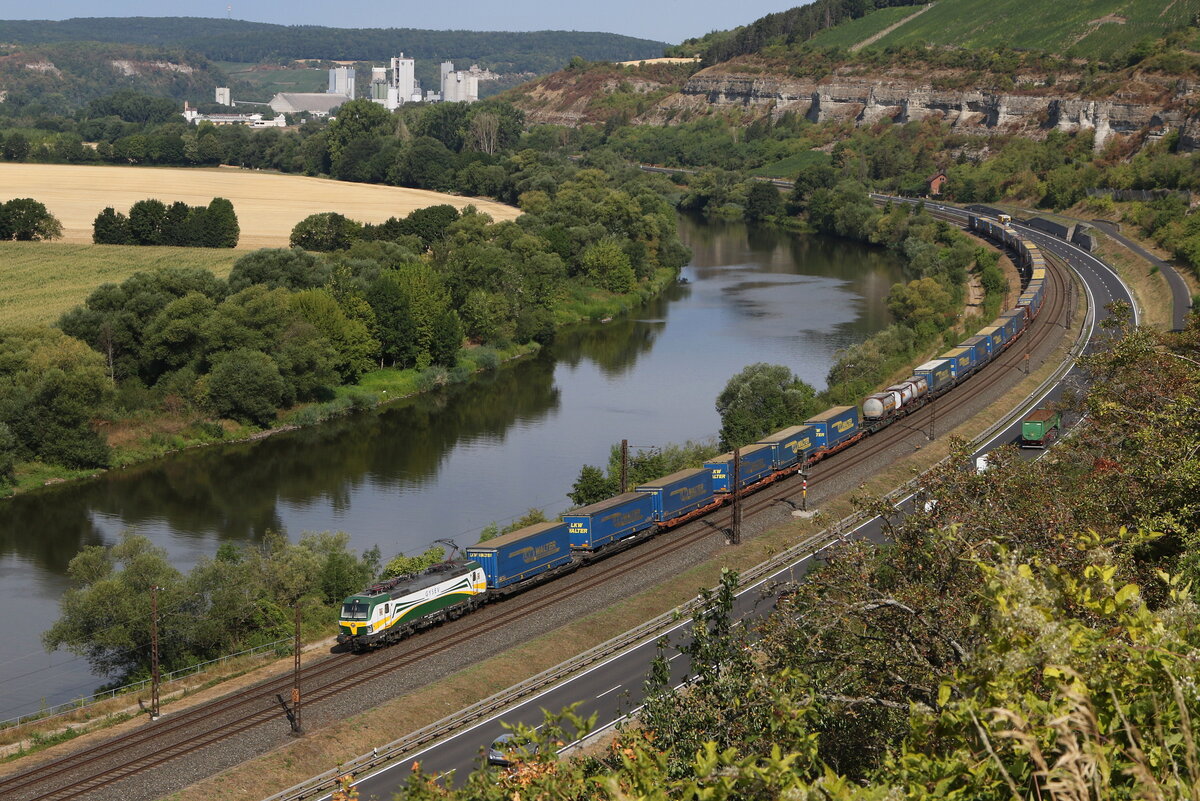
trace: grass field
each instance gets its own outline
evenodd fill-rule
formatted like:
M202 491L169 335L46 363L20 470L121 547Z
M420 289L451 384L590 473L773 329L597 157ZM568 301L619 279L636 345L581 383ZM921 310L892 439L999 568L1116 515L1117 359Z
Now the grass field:
M293 225L312 213L335 211L361 222L379 223L393 216L402 217L418 208L449 202L460 209L471 204L498 220L513 220L521 211L491 200L460 197L422 190L356 183L233 168L198 169L5 163L0 164L0 202L16 197L31 197L43 203L63 223L65 243L90 243L94 218L107 205L125 212L136 201L154 197L167 203L182 201L190 205L207 205L215 196L232 200L241 228L239 250L286 246Z
M1157 38L1169 29L1186 24L1200 9L1200 0L1078 0L1068 3L1037 3L1026 0L938 0L931 9L881 38L869 47L881 48L897 44L925 44L962 47L1003 46L1061 52L1069 50L1082 56L1103 58L1125 51L1144 38ZM813 44L850 46L885 28L916 9L885 9L825 31L813 40Z
M3 266L3 282L0 286L0 319L6 325L41 325L54 323L61 314L82 303L94 288L105 283L118 283L136 272L166 266L183 265L205 268L222 277L227 276L235 260L243 254L236 251L215 249L67 244L55 242L0 242L0 262Z
M269 101L274 94L282 92L325 92L328 85L328 71L309 67L269 69L260 64L231 62L217 62L217 66L233 79L242 81L254 87L254 94L249 97L235 97L234 100L244 100Z
M915 13L921 6L898 6L879 9L858 19L848 21L821 32L808 41L815 47L837 47L848 48L871 37L891 25Z

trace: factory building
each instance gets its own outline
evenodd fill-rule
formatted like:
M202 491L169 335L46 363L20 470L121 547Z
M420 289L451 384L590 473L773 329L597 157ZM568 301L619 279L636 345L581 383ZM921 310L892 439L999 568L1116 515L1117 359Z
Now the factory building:
M355 98L355 69L351 67L340 66L329 69L329 80L327 94L334 94L345 95L351 99Z
M441 101L446 102L474 102L478 100L478 78L475 70L467 71L455 70L453 62L447 61L441 63Z
M280 93L275 95L268 104L274 112L286 114L307 113L317 116L326 116L351 99L348 95L325 93Z
M217 87L215 90L215 103L227 106L232 105L230 88L226 87Z

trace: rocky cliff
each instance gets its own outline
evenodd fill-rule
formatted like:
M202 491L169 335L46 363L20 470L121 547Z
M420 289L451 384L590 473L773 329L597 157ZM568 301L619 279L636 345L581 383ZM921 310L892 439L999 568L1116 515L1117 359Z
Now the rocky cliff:
M741 109L751 113L778 116L792 111L815 121L842 119L865 125L890 121L898 124L936 116L957 128L979 131L1022 132L1035 136L1053 129L1067 131L1094 130L1098 149L1114 134L1145 133L1154 137L1170 130L1181 130L1180 148L1200 148L1200 119L1196 115L1200 100L1191 84L1182 81L1142 82L1133 90L1092 98L1056 94L1044 82L1028 79L1011 91L998 91L982 87L950 90L935 88L932 82L910 77L854 76L836 75L814 81L763 71L743 72L721 65L697 72L675 93L665 98L637 121L648 124L667 124L724 109Z

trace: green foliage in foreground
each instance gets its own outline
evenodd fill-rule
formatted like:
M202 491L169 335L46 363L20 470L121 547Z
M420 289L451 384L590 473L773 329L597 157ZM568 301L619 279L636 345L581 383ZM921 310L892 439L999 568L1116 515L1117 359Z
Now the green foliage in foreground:
M1200 414L1194 401L1200 386L1200 318L1179 337L1126 327L1127 310L1116 309L1113 340L1087 364L1099 381L1087 396L1070 401L1089 420L1042 459L1031 463L1001 449L987 473L975 473L966 447L923 479L923 504L905 518L884 502L864 502L868 511L884 514L888 543L852 542L830 553L802 584L785 583L769 590L780 611L744 626L730 620L736 576L728 572L693 614L691 630L678 647L689 661L688 682L676 690L665 646L647 681L648 703L605 752L593 756L557 758L555 745L594 724L570 711L548 717L545 730L519 729L519 737L540 743L539 751L505 772L482 769L451 790L417 771L402 794L405 799L598 798L625 799L984 799L1186 799L1200 783L1197 731L1200 631L1196 534L1200 527Z
M67 571L72 583L60 602L61 616L42 636L49 651L63 648L85 658L95 672L113 678L117 684L147 676L150 668L150 587L159 586L161 668L166 672L289 636L294 626L293 606L301 605L306 628L326 626L335 619L339 602L375 577L380 565L377 547L357 558L347 550L347 533L305 534L297 544L272 533L259 545L241 546L230 543L222 545L214 559L205 558L186 575L172 567L165 551L140 535L126 533L115 546L87 546L71 562Z

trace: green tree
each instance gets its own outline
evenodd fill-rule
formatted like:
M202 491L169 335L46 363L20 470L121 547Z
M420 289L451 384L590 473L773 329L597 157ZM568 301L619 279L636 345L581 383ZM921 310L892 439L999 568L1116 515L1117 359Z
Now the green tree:
M814 389L797 377L786 366L757 363L748 366L730 379L716 400L716 409L721 418L720 438L722 446L727 449L755 442L761 436L801 422L815 412L817 404Z
M388 133L392 120L392 115L387 109L367 98L359 98L345 103L339 108L335 119L331 120L326 131L326 140L331 160L335 164L342 158L347 148L356 141L364 139L373 139Z
M235 293L253 285L260 284L272 288L285 288L295 290L314 288L322 286L329 280L330 267L323 259L298 248L258 249L238 259L231 270L228 281L230 290Z
M381 577L386 578L404 575L413 575L442 562L445 558L445 549L440 546L435 546L416 556L409 557L402 554L393 558L384 566Z
M310 215L295 225L289 238L291 247L305 250L326 252L347 249L360 237L361 225L336 212L327 212Z
M576 507L586 506L617 495L620 489L619 481L605 475L601 468L584 464L568 496Z
M239 348L217 356L214 360L212 371L207 377L207 402L214 413L264 427L269 426L275 419L277 409L283 398L286 386L275 361L264 352L245 348Z
M0 240L39 241L62 238L62 225L47 209L44 204L30 198L15 198L0 205Z
M204 247L223 248L235 248L240 235L240 227L232 204L228 199L216 197L210 202L203 215L197 244Z
M745 207L745 216L748 221L758 222L778 216L783 212L783 205L779 191L774 185L764 181L755 181L750 184Z
M186 633L189 611L186 605L182 576L169 562L165 550L152 544L146 537L126 532L116 546L86 546L69 563L68 572L71 584L60 600L61 616L43 635L43 642L48 651L64 648L86 659L94 672L122 680L148 673L150 665L150 627L151 587L158 587L159 608L171 612L160 617L160 659L170 669L188 661L188 637Z
M591 282L595 285L616 293L630 292L637 281L628 256L621 247L620 243L612 238L607 238L589 246L580 257L582 267Z
M160 245L164 243L164 227L167 216L167 208L164 203L156 199L146 199L135 203L131 206L129 214L129 224L130 234L134 245Z
M452 367L456 364L458 354L463 342L463 328L456 311L447 307L442 313L435 318L430 341L430 355L432 364Z

